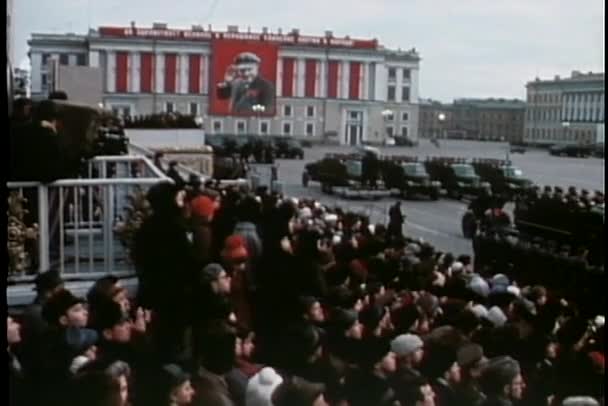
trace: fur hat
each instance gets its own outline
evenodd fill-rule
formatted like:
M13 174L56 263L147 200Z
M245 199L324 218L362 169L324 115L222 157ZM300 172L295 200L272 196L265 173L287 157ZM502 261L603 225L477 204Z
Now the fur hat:
M356 323L358 319L358 313L353 310L347 310L340 308L336 308L333 312L331 316L331 326L340 331L346 331L352 327Z
M37 276L35 280L35 285L34 289L38 292L48 292L63 284L63 280L62 280L58 270L54 269L46 272L40 273Z
M467 368L475 366L482 362L486 361L484 355L483 348L479 344L473 343L469 343L461 347L457 352L457 361L459 365L463 368Z
M591 397L588 397L579 396L575 397L569 397L563 400L563 401L561 405L564 406L597 406L601 405L598 402L598 401Z
M367 330L375 330L378 326L382 319L386 314L386 308L379 306L370 306L362 311L360 314L360 320Z
M97 314L96 323L96 328L100 331L113 328L115 326L123 323L129 321L129 318L123 312L121 306L117 303L111 301L107 301L101 305Z
M245 396L245 404L248 406L273 406L272 396L277 387L283 382L283 378L271 367L265 367L252 377L247 384Z
M290 379L283 381L276 389L272 395L271 398L273 406L310 406L325 390L325 385L317 383L312 383L295 376Z
M488 321L495 327L502 327L507 322L507 318L503 311L499 308L499 307L495 306L491 308L490 308L488 312L484 318Z
M419 349L423 348L424 344L422 340L419 336L412 334L403 334L396 337L391 343L391 351L400 356L406 356L413 353Z
M467 288L476 294L484 298L488 297L490 293L490 289L488 283L481 277L477 275L472 277L467 286Z
M201 278L203 282L212 282L217 280L222 272L225 272L225 270L220 264L216 263L210 263L203 268L201 272Z
M484 319L487 315L488 311L486 307L480 304L477 304L473 306L471 310L474 315L479 319Z
M224 247L222 251L222 256L227 259L231 260L246 259L248 258L248 252L246 244L246 241L243 236L239 235L231 235L225 240Z
M44 319L50 324L57 325L61 316L65 315L70 308L80 303L85 303L84 299L76 297L68 290L64 289L54 293L44 306L42 312Z
M161 376L162 383L167 392L170 393L174 389L180 386L190 379L190 375L186 372L179 366L175 364L167 364L162 367Z
M513 380L521 371L519 363L509 356L499 356L489 360L482 373L482 377L480 381L484 390L491 394L497 393L505 385L509 385Z

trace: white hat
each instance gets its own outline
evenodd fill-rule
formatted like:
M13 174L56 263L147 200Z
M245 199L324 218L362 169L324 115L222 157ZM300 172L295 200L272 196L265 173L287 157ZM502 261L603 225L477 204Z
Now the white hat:
M420 337L416 335L410 334L403 334L398 336L390 342L391 351L400 356L405 356L410 354L421 348L423 348L424 344Z
M480 304L478 304L473 306L471 310L474 315L479 319L486 318L488 311L486 307Z
M78 355L80 356L75 357L72 362L69 369L72 374L77 374L79 370L91 361L91 359L83 355Z
M250 379L247 385L245 397L246 403L245 401L246 406L274 406L271 399L274 391L283 381L282 377L276 373L274 369L270 367L265 367L252 377Z
M562 406L599 406L599 404L596 400L591 397L568 397L562 402Z
M502 327L507 322L507 318L504 313L499 307L495 306L491 307L493 308L490 308L485 318L486 319L492 323L494 327Z
M594 320L594 324L599 328L604 326L605 322L605 317L601 315L597 315Z
M454 272L458 272L463 270L464 266L461 262L457 261L451 265L451 270Z
M303 219L308 219L312 217L312 212L310 208L308 207L303 207L299 212L299 217Z

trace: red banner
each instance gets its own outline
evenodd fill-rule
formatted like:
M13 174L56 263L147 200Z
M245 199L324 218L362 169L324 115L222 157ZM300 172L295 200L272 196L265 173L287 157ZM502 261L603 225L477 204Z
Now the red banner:
M125 52L116 52L116 92L121 93L128 93L128 54Z
M141 59L140 80L141 92L146 93L151 93L153 84L153 59L154 55L151 53L141 53Z
M360 84L361 66L361 62L350 62L350 69L349 92L349 99L355 100L359 99Z
M165 54L165 74L164 87L165 93L176 93L176 77L177 55L175 54Z
M329 61L328 68L328 79L327 98L338 98L338 77L339 61Z
M305 97L309 97L313 98L315 97L316 79L317 60L313 59L306 59L305 86Z
M292 97L294 94L293 90L294 80L295 58L283 58L283 68L282 75L283 73L282 82L282 96L287 97Z
M201 55L190 55L189 60L189 93L195 94L200 93L200 75L201 59Z
M276 96L275 89L278 48L275 44L253 41L229 40L213 40L212 45L212 61L210 91L211 98L210 113L217 115L235 115L244 116L259 115L270 116L275 115L276 107Z

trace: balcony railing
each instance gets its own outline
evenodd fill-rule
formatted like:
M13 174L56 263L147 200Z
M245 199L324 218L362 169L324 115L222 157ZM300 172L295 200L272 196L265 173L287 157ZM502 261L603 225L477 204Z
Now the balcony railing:
M37 240L25 243L26 264L17 270L9 268L8 283L15 284L31 282L38 273L55 267L60 271L64 280L91 280L110 273L119 276L130 276L135 272L129 259L128 250L119 234L120 225L125 222L131 202L130 196L143 195L149 187L160 182L172 182L145 156L128 155L124 156L100 156L89 161L86 176L76 179L62 179L49 184L34 182L7 182L9 192L26 198L25 207L29 212L22 221L26 227L37 224Z

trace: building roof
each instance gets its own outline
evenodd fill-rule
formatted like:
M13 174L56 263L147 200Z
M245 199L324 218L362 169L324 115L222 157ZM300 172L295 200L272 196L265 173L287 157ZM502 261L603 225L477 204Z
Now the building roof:
M526 105L524 101L516 99L496 99L492 98L486 99L470 99L464 98L462 99L457 99L453 102L455 106L463 106L480 108L489 109L525 109Z
M582 73L578 71L573 71L570 77L562 78L560 76L556 76L552 79L546 80L542 80L539 78L537 78L533 81L528 82L525 87L530 87L547 85L560 84L574 84L586 82L603 82L605 79L605 74L602 72L592 72Z

